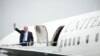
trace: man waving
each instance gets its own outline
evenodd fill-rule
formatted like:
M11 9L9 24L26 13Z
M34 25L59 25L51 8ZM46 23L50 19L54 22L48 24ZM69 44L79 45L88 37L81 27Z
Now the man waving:
M35 43L32 42L34 41L32 32L28 31L28 27L26 26L25 25L23 30L18 30L20 29L16 28L16 24L14 22L14 30L16 30L19 34L20 32L20 42L19 40L20 44L20 45L25 46L31 46Z

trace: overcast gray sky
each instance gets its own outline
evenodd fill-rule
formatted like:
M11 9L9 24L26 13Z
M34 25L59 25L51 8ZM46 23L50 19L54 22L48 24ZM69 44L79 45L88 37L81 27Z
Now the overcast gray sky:
M24 26L22 25L26 25L30 26L36 24L38 24L46 22L55 20L64 18L77 15L90 12L98 10L100 10L100 0L0 0L0 33L1 31L0 35L0 39L4 37L10 33L14 31L12 26L13 22L16 22L18 27L21 28Z

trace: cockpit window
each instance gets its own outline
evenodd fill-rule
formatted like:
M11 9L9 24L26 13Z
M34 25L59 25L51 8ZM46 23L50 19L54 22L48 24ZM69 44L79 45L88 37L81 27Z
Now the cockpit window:
M98 42L99 34L98 32L95 37L95 42Z

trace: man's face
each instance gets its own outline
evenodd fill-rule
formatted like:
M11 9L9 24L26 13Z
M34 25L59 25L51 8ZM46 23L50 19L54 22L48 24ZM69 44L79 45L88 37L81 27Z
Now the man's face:
M28 31L28 27L26 26L24 26L24 31L27 32Z

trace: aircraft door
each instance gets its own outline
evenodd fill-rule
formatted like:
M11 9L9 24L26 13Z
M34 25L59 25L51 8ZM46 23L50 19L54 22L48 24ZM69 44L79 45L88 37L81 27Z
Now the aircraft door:
M56 46L57 44L57 42L59 38L59 36L61 32L64 27L65 26L62 26L58 27L53 36L52 42L54 42L50 44L53 46Z
M35 27L37 39L37 42L41 44L42 43L46 43L47 47L48 45L48 33L46 27L43 25L36 25Z

